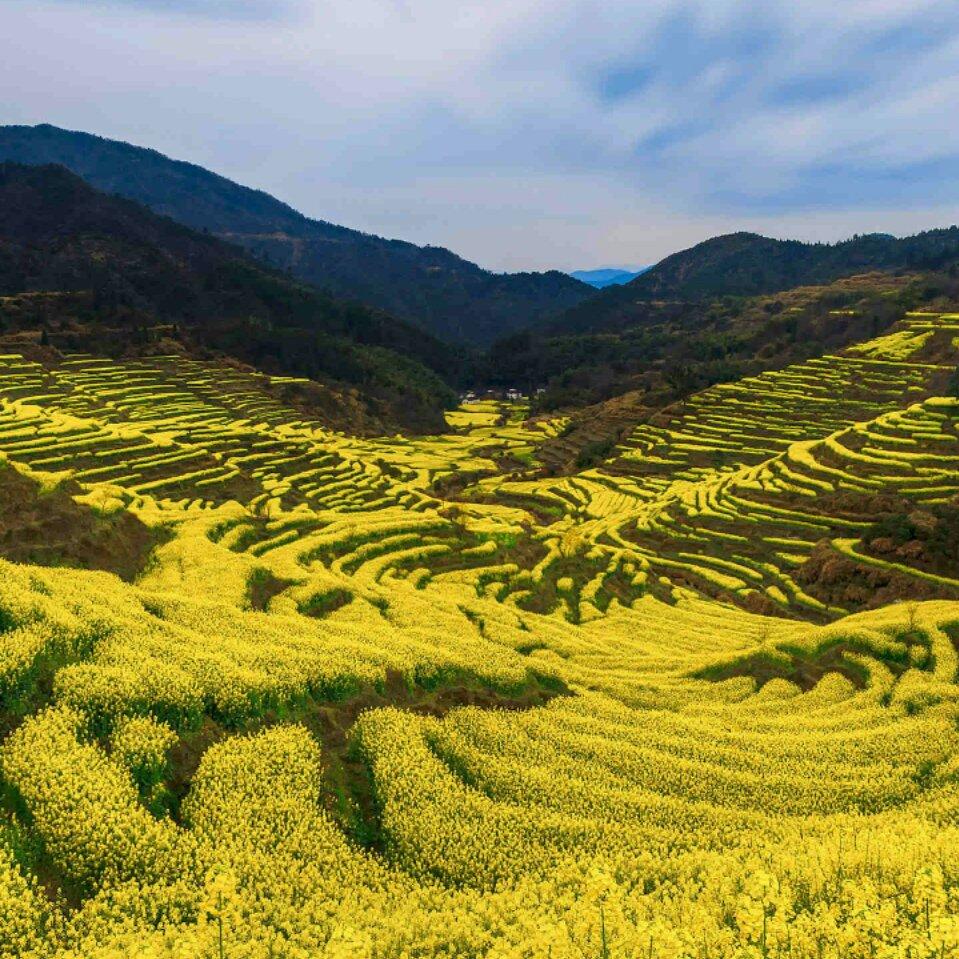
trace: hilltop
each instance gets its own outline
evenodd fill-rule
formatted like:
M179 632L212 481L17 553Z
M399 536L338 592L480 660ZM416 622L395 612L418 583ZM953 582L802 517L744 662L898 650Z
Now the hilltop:
M62 164L100 190L133 199L196 230L206 230L242 246L262 260L338 297L360 301L412 322L443 340L482 347L514 330L546 319L593 294L590 286L560 272L493 274L445 249L379 237L307 217L264 192L244 187L194 164L173 160L153 150L45 124L0 127L0 159L32 164Z
M507 337L490 347L483 373L494 384L529 383L545 388L536 401L540 411L581 410L587 433L596 434L587 421L593 417L608 427L604 441L613 440L625 424L626 409L637 404L656 408L717 382L725 382L813 357L881 332L912 309L949 309L959 292L959 228L952 227L901 238L875 233L832 245L775 240L744 232L718 237L664 259L631 282L599 291L595 297L538 326ZM623 397L605 411L596 406Z
M134 202L98 191L62 167L5 163L0 166L0 329L9 337L33 332L51 346L119 355L175 350L238 359L267 372L313 378L327 385L302 389L304 403L322 393L321 407L342 426L368 431L394 428L443 429L441 410L453 397L440 375L452 376L457 360L449 349L411 325L361 305L336 300L258 263L240 248L185 227ZM344 394L341 402L331 402L330 390Z
M742 232L715 237L667 257L625 285L611 287L580 306L575 306L544 324L549 333L568 333L622 328L634 323L634 314L650 301L705 302L728 296L744 297L775 293L801 286L822 286L844 277L873 272L937 270L959 261L959 227L952 226L898 239L887 234L869 234L832 244L773 239L752 233Z
M648 407L658 407L717 382L729 381L835 350L885 330L910 309L946 303L959 292L959 283L947 274L911 273L867 273L820 286L799 287L775 294L699 301L644 302L635 304L628 323L621 327L576 333L528 331L499 342L489 351L488 377L498 382L541 383L547 387L536 403L541 411L581 409L584 420L591 415L586 408L630 394L639 394Z

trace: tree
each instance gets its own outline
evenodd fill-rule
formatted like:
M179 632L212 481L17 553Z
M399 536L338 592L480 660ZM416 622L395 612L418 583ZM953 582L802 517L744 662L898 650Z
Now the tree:
M676 393L684 396L693 390L696 378L694 371L688 366L684 364L678 364L666 370L664 376L667 383Z
M953 371L948 382L947 391L948 395L959 399L959 365Z

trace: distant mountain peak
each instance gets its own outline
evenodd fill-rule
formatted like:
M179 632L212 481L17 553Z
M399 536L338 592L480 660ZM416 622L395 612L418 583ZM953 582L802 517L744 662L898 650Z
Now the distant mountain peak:
M609 286L626 284L650 268L649 266L642 266L634 269L609 267L587 270L571 271L569 275L598 289L602 289Z

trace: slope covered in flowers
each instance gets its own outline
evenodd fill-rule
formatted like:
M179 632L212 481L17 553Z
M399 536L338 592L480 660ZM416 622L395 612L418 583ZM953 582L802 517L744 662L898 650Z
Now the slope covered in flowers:
M77 355L50 369L16 356L0 357L0 454L39 499L64 490L100 519L126 514L164 534L133 584L104 571L0 563L0 955L46 957L468 957L959 956L959 578L911 553L877 552L869 523L887 505L934 529L959 492L959 402L944 395L956 358L959 318L916 314L890 334L842 354L710 390L642 425L603 464L573 477L551 478L537 470L536 448L564 424L524 422L521 408L474 403L451 415L452 432L439 437L358 439L332 433L282 404L266 378L171 356L116 363ZM886 576L907 601L877 604L808 579L827 560Z

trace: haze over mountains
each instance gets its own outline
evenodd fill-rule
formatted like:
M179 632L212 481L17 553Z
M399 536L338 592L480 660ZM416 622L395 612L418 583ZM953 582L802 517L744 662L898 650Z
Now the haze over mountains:
M569 275L598 289L602 289L614 285L623 285L634 279L650 268L648 265L635 270L631 270L619 268L603 268L588 270L571 271Z

